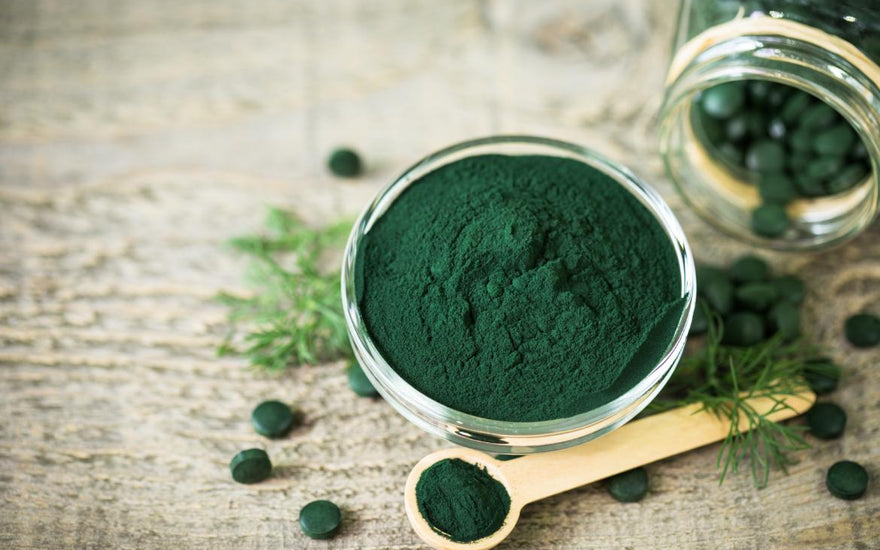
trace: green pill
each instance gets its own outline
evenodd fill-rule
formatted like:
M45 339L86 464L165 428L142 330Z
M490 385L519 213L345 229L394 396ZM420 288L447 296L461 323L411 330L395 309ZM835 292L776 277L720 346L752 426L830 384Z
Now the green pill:
M852 149L850 153L851 158L859 160L863 160L868 158L867 148L865 146L863 141L859 140Z
M825 395L834 391L837 387L841 373L840 367L834 364L829 358L821 357L811 359L806 362L806 367L804 372L804 376L812 391L819 395Z
M768 326L773 334L781 334L784 340L789 341L793 340L799 336L800 332L800 311L795 305L789 302L781 302L774 305L769 311L767 315Z
M842 122L832 127L817 134L813 141L813 150L820 155L840 156L844 156L848 153L855 143L857 139L855 132L848 123Z
M732 314L727 320L724 328L723 343L736 346L751 346L761 341L764 337L765 328L762 318L757 314L750 312L741 312Z
M822 156L810 161L804 166L803 171L804 175L810 178L821 180L831 177L840 172L843 166L844 159L838 156Z
M702 287L703 285L707 285L712 281L720 279L729 280L727 273L722 269L712 266L699 264L695 266L695 269L698 287Z
M689 331L689 335L697 335L705 333L708 329L708 318L705 310L704 301L700 300L695 308Z
M827 182L826 189L830 194L836 194L847 190L862 182L868 175L868 171L861 162L857 162L846 167L839 173L834 176Z
M786 160L786 152L782 145L774 141L768 140L761 140L750 145L745 154L745 164L748 169L756 172L765 173L772 173L781 171L785 168Z
M767 130L769 136L774 139L783 139L787 135L788 131L787 127L784 121L779 118L775 118L770 120Z
M730 279L724 278L710 279L701 289L701 293L711 307L716 311L724 315L728 314L732 310L734 294L734 289Z
M868 483L868 474L864 467L857 463L850 461L840 461L831 466L828 471L826 477L826 485L830 493L835 497L846 500L854 500L859 498L865 493Z
M262 449L252 448L240 452L234 456L230 463L230 469L233 479L237 482L245 484L250 484L260 482L268 478L272 470L272 465L266 452Z
M728 271L731 278L738 283L762 282L768 280L771 274L770 268L766 261L757 256L747 255L739 258L732 263Z
M375 397L379 395L377 391L358 363L352 363L347 370L348 383L351 390L359 396L364 397Z
M771 282L776 287L779 299L799 306L803 302L805 295L805 289L803 281L799 278L793 275L782 275Z
M760 312L768 309L778 299L778 292L773 284L766 282L757 282L744 284L735 290L735 298L738 305L748 310Z
M749 123L747 115L743 113L740 113L730 118L725 125L725 137L732 142L736 142L745 138L749 131Z
M747 84L747 89L749 97L756 102L762 102L766 100L771 90L771 83L763 80L750 80Z
M647 472L644 468L640 467L616 475L608 479L607 484L608 490L612 497L621 502L627 503L636 502L642 499L647 494L648 488L648 477Z
M785 208L781 205L771 203L762 205L753 210L751 216L751 226L754 232L758 235L769 238L774 238L782 236L789 229L790 222Z
M810 153L813 149L813 135L809 130L799 129L795 131L788 133L786 143L791 150L797 153Z
M732 82L718 85L703 91L700 100L700 104L703 110L712 117L723 119L727 119L740 110L744 103L745 99L745 94L741 83Z
M722 159L735 166L741 166L744 162L744 152L742 148L730 142L723 142L718 147L718 151Z
M329 170L335 175L341 177L353 178L361 174L362 170L362 163L359 155L353 150L349 148L338 148L331 152L327 162Z
M299 522L301 530L305 535L313 539L330 539L338 533L341 525L341 512L337 505L330 501L326 500L317 500L311 502L302 508L299 514Z
M758 183L758 190L762 200L767 203L786 205L796 198L797 192L793 182L786 176L782 174L771 174L761 177Z
M804 110L799 119L799 127L814 130L829 126L839 118L835 110L826 104L821 102L817 102Z
M800 194L805 197L813 198L825 195L825 188L822 179L814 177L801 173L794 176L794 183L795 187Z
M794 90L792 87L784 85L772 83L768 91L766 99L766 103L772 107L778 108L784 105Z
M782 119L787 123L791 124L798 120L801 115L805 112L812 102L812 96L806 93L799 91L794 91L787 99L782 106L781 115Z
M880 341L880 318L874 315L866 313L852 315L845 322L844 330L847 340L853 345L857 347L864 348L876 346Z
M757 139L766 138L768 135L769 123L767 117L762 112L756 111L752 111L746 115L746 120L747 134L753 139Z
M256 432L264 436L271 438L277 438L286 435L293 427L295 420L294 414L288 405L279 401L273 400L260 403L252 412L251 417L251 422Z
M821 402L823 403L817 403L806 413L806 417L810 433L815 437L826 440L835 439L841 436L846 426L847 418L845 411L840 407L833 403Z

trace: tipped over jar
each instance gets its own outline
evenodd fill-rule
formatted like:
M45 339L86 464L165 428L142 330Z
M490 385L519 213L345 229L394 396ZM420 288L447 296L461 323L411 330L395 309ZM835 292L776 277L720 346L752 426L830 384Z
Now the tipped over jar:
M821 248L844 242L861 232L876 218L880 203L878 172L880 147L880 4L874 0L682 0L672 60L668 71L665 100L660 117L660 148L668 173L682 196L701 216L720 229L742 240L776 249L800 250Z

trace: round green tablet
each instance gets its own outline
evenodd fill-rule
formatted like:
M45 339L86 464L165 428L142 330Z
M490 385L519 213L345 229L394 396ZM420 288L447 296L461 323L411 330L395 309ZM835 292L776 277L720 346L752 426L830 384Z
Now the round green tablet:
M749 130L749 123L747 114L743 113L739 113L730 118L725 125L725 136L729 141L734 142L741 140L746 136Z
M725 324L723 336L723 343L736 346L751 346L761 341L764 337L765 328L762 318L756 314L751 312L739 312L732 315L728 318Z
M867 168L860 162L856 162L845 167L837 174L832 177L826 184L827 193L834 194L843 192L862 182L868 176L869 172Z
M810 198L818 197L822 196L826 193L824 184L822 179L807 175L803 172L799 172L794 177L794 184L796 189L802 196Z
M728 314L732 309L733 303L734 288L730 280L725 277L721 278L710 279L704 286L700 287L698 282L698 288L710 306L715 310L724 315Z
M816 437L827 440L840 437L845 429L847 418L845 411L840 407L833 403L821 402L823 403L817 403L806 413L806 417L810 433Z
M268 478L272 470L272 465L266 452L262 449L252 448L240 452L234 456L230 463L230 469L233 479L237 482L247 484L257 483Z
M751 226L754 232L758 235L769 238L776 238L781 236L788 230L790 223L788 215L784 207L778 204L765 204L753 209L751 216Z
M348 383L350 388L358 395L362 397L375 397L379 395L378 391L375 388L358 363L352 363L347 370Z
M803 175L809 178L824 180L831 177L839 173L843 167L844 159L839 156L828 156L826 155L807 162L803 169Z
M846 155L856 142L857 138L856 134L848 122L842 122L838 124L820 132L813 138L813 150L820 155L825 155L842 156Z
M782 174L772 174L761 177L758 183L758 191L764 203L787 204L796 198L797 191L791 179Z
M830 358L820 357L807 360L804 376L812 391L818 395L824 395L830 393L836 389L838 384L841 373L840 367L834 364Z
M744 162L744 152L742 148L730 142L723 142L718 147L718 151L720 154L722 159L735 166L741 166Z
M800 311L795 305L789 302L779 302L770 309L767 315L768 325L773 334L780 333L785 341L792 341L800 335Z
M786 152L782 145L774 141L768 140L760 140L750 145L746 152L745 159L745 165L750 170L761 173L775 173L784 169L786 161Z
M738 283L744 283L766 281L770 276L770 269L768 264L762 259L756 256L748 255L741 257L733 262L728 271L731 278Z
M811 104L812 96L804 92L798 91L791 93L782 106L781 115L784 121L788 123L792 123L798 120L801 115Z
M752 139L761 139L767 137L770 124L765 114L759 111L753 111L747 114L746 123L748 134Z
M793 275L784 275L773 280L771 284L775 285L780 300L789 302L796 305L800 305L803 301L805 296L805 289L803 281L799 278Z
M338 533L341 525L341 512L337 505L332 502L325 500L317 500L311 502L302 508L299 515L299 522L302 532L307 536L313 539L330 539Z
M837 120L838 116L835 110L827 104L820 102L816 102L803 111L798 120L799 127L813 130L827 127Z
M767 99L768 96L771 89L771 82L764 80L750 80L747 84L747 90L750 98L757 102L761 102Z
M264 436L271 438L276 438L284 436L290 431L294 424L295 418L293 412L287 404L274 400L270 400L261 403L252 411L251 418L251 422L256 432Z
M736 301L738 305L748 310L755 311L766 311L778 299L778 293L776 287L770 283L766 282L746 283L735 290Z
M793 93L796 93L796 89L789 86L776 83L771 83L770 87L767 94L766 99L767 104L775 108L782 106Z
M331 152L328 161L328 167L334 175L342 177L355 177L361 174L362 169L362 165L360 157L354 150L347 148L338 148Z
M727 119L735 113L743 106L745 98L743 87L740 83L736 82L717 85L702 92L700 99L700 105L705 113L716 118Z
M698 286L707 284L712 280L721 278L726 280L728 277L724 270L713 266L702 264L698 264L695 268Z
M793 132L788 132L786 141L789 148L798 153L811 153L813 146L813 137L810 131L800 129ZM796 168L800 165L796 165L791 168Z
M608 479L607 484L608 490L612 497L621 502L636 502L640 500L647 494L648 488L648 477L647 472L644 468L640 467L616 475Z
M866 313L852 315L845 322L845 335L848 341L854 346L863 348L876 346L880 341L880 318L874 315Z
M701 299L694 311L689 330L689 335L695 335L705 333L708 328L708 319Z
M826 485L830 493L835 497L846 500L854 500L859 498L865 493L868 483L868 474L864 467L857 463L845 460L836 463L829 468L826 477Z

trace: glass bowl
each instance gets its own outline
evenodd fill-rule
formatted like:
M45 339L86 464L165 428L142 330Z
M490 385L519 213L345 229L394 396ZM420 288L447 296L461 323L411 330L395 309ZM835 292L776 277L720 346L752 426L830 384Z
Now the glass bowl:
M643 409L665 385L682 355L695 304L696 279L692 253L680 225L669 208L657 193L626 169L580 146L556 140L527 136L495 136L463 142L429 155L411 167L378 194L356 221L346 247L342 270L342 298L347 329L354 353L368 377L385 400L411 422L428 432L463 446L497 454L526 454L563 448L595 438L623 424ZM395 371L381 354L370 336L359 308L355 282L356 261L365 236L373 225L410 184L442 166L469 156L482 154L545 155L576 159L610 176L629 192L653 215L668 237L678 260L681 296L685 298L685 305L674 335L661 359L641 381L617 398L597 408L569 417L543 421L520 422L489 419L467 414L439 403L414 388Z

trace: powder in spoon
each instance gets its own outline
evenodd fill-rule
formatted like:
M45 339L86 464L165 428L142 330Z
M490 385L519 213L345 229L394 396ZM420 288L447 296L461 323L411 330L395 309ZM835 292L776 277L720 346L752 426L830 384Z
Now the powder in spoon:
M357 293L368 330L383 356L401 377L425 395L454 409L485 418L512 421L538 421L572 416L608 402L634 386L654 367L668 347L683 310L678 260L669 238L649 210L615 180L581 161L553 156L480 155L441 166L410 185L367 232L356 270Z
M436 532L456 542L470 542L492 535L502 526L510 508L510 498L504 486L487 472L485 468L457 459L444 459L432 465L423 472L416 485L416 498L420 514Z

